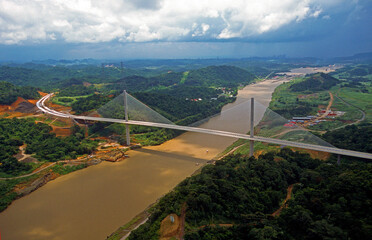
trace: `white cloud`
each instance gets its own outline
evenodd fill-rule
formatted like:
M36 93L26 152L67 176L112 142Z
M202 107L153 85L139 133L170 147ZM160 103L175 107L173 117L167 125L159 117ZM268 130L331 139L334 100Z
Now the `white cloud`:
M331 19L332 18L328 15L325 15L321 18L327 20Z
M0 43L5 44L61 40L68 42L106 42L114 40L125 42L174 41L196 39L202 38L212 40L216 39L247 38L276 30L286 25L302 21L308 18L318 18L331 7L342 4L345 0L330 0L324 1L314 0L199 0L65 0L0 0Z

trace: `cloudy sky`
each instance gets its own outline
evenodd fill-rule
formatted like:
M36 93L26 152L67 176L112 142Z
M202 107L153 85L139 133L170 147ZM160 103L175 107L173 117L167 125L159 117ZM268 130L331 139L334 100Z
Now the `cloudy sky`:
M317 56L322 57L351 55L355 53L372 51L372 0L366 0L160 0L0 0L0 60L23 60L55 58L176 58L238 57L284 55L295 57L306 56Z

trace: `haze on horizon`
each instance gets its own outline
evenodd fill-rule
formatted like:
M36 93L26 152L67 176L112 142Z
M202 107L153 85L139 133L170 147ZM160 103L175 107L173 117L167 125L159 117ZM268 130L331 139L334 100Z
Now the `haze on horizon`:
M0 60L4 61L8 60L25 61L50 58L59 59L90 58L189 58L269 56L276 55L286 55L290 57L331 57L352 55L356 53L372 51L372 10L372 0L286 0L282 1L272 0L186 0L109 0L105 1L87 0L0 0Z

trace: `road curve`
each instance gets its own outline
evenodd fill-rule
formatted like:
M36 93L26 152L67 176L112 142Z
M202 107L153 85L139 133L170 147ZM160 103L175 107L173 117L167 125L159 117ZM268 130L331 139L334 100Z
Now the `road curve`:
M31 176L41 172L42 171L47 169L55 165L58 162L55 162L51 164L34 172L27 174L15 177L1 178L0 179L1 180L9 180L22 178Z
M333 130L335 130L343 128L347 126L354 125L359 123L365 120L366 116L366 113L360 108L352 104L345 101L345 100L338 96L337 92L335 95L338 99L339 99L345 104L349 106L351 106L359 110L362 114L362 118L361 118L358 120L349 124L345 125L332 129Z
M372 159L372 154L368 153L336 148L303 143L297 142L292 142L284 140L254 136L253 138L248 135L239 133L235 133L217 130L206 129L194 127L176 125L172 124L156 123L140 121L136 121L130 120L126 121L121 119L104 118L98 117L82 116L78 116L60 112L58 112L45 106L45 101L54 94L52 93L45 96L38 101L36 105L42 112L56 116L64 118L78 119L82 120L95 121L99 121L117 123L155 127L171 129L193 132L209 134L234 138L252 140L256 141L301 148L342 155L356 157L367 159Z

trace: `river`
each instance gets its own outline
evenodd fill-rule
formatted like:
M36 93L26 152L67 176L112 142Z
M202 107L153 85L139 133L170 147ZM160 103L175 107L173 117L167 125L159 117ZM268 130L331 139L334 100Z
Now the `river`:
M157 199L171 190L179 183L235 141L236 139L196 133L184 133L178 137L158 146L147 147L129 152L130 157L121 162L115 163L104 162L98 165L68 174L48 183L33 193L15 201L5 211L0 214L0 229L2 240L40 240L44 239L53 240L78 239L103 240L120 226L129 221ZM238 92L238 97L235 102L224 107L221 114L212 118L200 127L245 133L249 131L249 112L245 101L253 97L263 105L268 107L273 90L285 80L265 80L265 81L249 85ZM263 115L264 109L256 109L255 123L257 123Z

